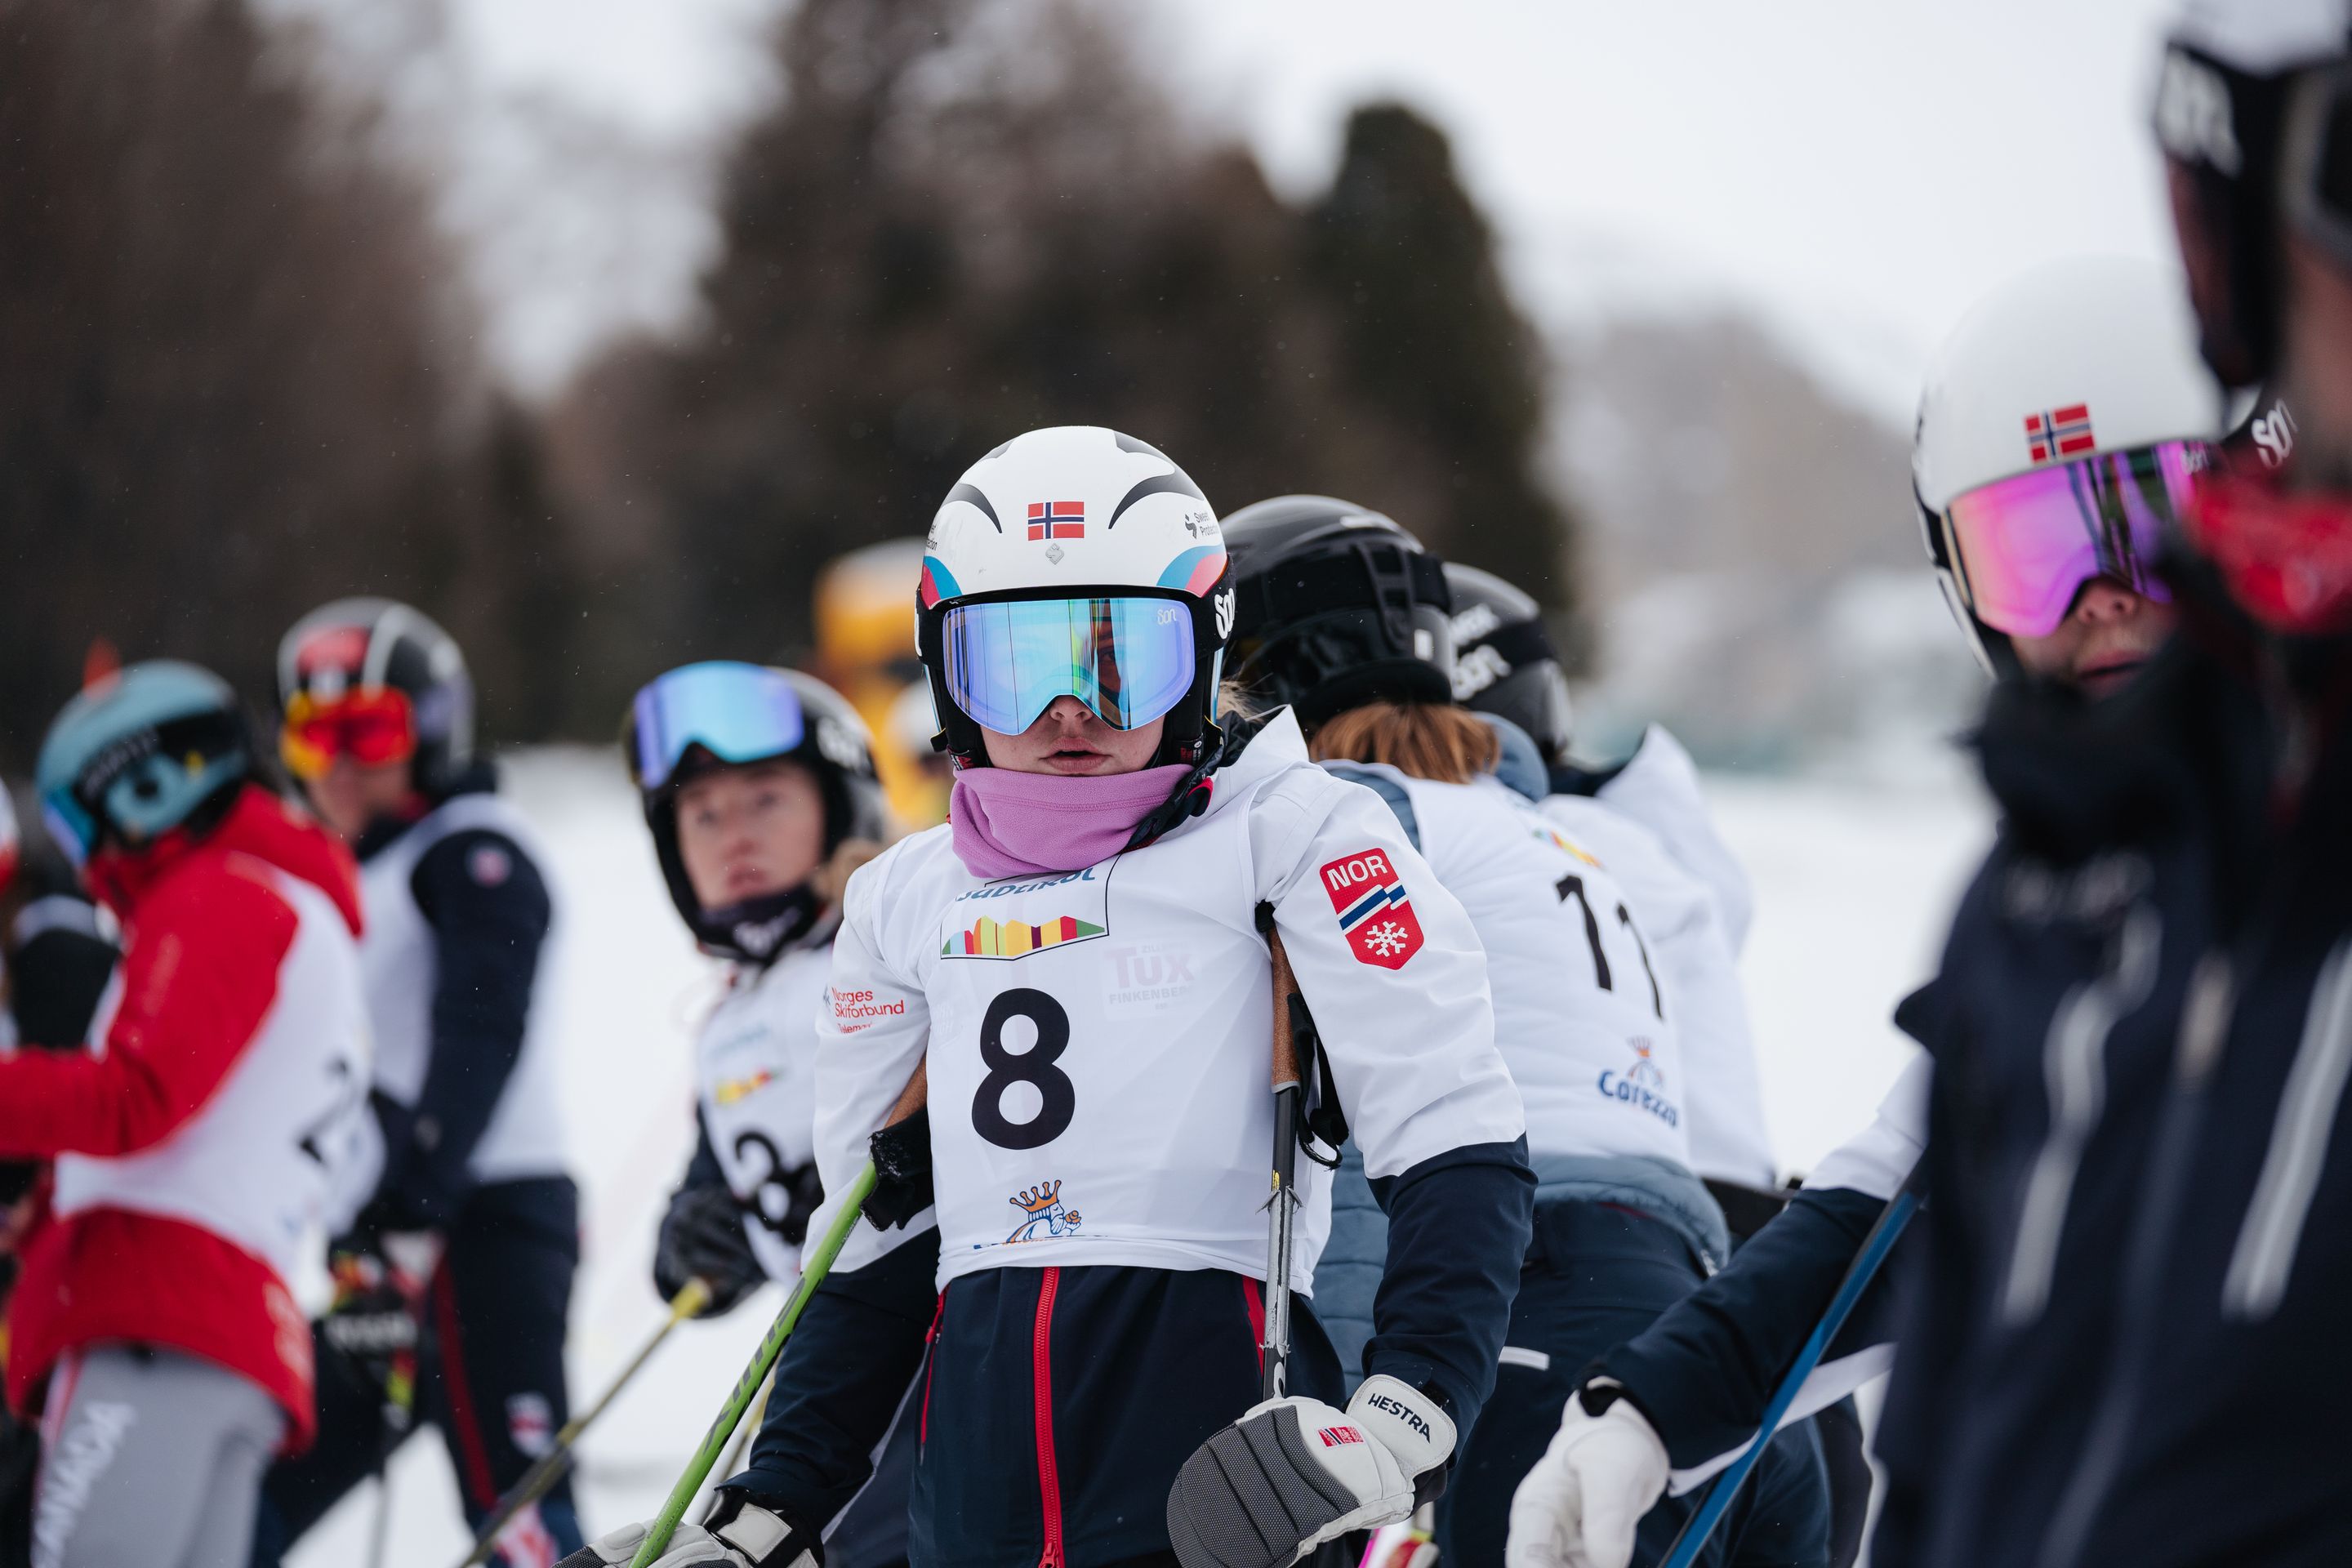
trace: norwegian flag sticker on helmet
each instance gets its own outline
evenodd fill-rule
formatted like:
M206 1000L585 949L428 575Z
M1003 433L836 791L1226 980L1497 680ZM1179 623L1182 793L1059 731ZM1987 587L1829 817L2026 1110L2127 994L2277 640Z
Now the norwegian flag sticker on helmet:
M2096 444L2086 403L2025 415L2024 426L2031 458L2036 464L2063 459L2095 450Z
M1360 963L1393 970L1401 969L1421 947L1424 937L1403 886L1386 852L1375 847L1327 863L1318 871L1343 929Z
M1030 502L1027 510L1027 538L1031 541L1079 538L1086 536L1085 503L1079 501Z

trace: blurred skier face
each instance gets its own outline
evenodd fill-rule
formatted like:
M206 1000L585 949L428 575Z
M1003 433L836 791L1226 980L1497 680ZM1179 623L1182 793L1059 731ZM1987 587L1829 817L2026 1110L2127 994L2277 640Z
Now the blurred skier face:
M982 730L990 763L1006 771L1070 776L1106 776L1137 772L1145 767L1159 747L1165 719L1156 717L1139 728L1121 731L1107 723L1074 696L1056 697L1034 722L1016 736Z
M716 910L793 888L808 879L824 855L824 813L822 791L812 773L795 762L768 761L716 768L690 779L679 788L676 805L678 849L688 878L703 910Z
M2012 634L2011 642L2021 663L2033 674L2075 685L2092 697L2104 697L2123 687L2155 653L2174 627L2176 614L2172 606L2151 599L2104 574L2085 582L2060 626L2044 637Z
M304 781L303 789L314 812L328 827L347 841L355 841L375 822L401 815L415 802L409 761L365 766L345 754L337 756L324 774Z

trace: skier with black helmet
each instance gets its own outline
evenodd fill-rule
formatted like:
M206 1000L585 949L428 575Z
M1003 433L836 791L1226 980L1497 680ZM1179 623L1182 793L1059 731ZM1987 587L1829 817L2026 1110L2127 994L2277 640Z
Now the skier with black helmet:
M868 1473L868 1455L919 1365L909 1546L914 1560L1021 1568L1150 1561L1276 1568L1347 1532L1398 1520L1439 1490L1491 1384L1529 1202L1518 1100L1497 1054L1475 935L1375 795L1315 769L1287 714L1226 755L1217 680L1234 606L1216 514L1183 470L1150 445L1100 427L1033 430L983 456L950 492L933 521L919 592L920 645L956 778L949 824L903 839L850 878L820 1032L816 1157L834 1205L919 1066L927 1073L933 1206L887 1232L861 1222L786 1345L750 1466L658 1561L777 1568L816 1561L818 1536ZM1287 1277L1269 1279L1268 1152L1276 1147L1271 931L1277 932L1320 1027L1335 1082L1393 1219L1372 1373L1352 1399L1303 1299L1282 1341L1269 1293L1307 1289L1324 1228L1326 1183L1307 1161ZM643 1537L633 1526L578 1554L573 1568L627 1562Z
M814 1034L843 881L885 838L884 805L866 725L845 700L808 675L743 663L713 660L668 670L635 694L622 740L671 900L705 952L730 961L729 991L697 1035L698 1146L661 1227L654 1266L656 1287L666 1299L698 1276L712 1289L711 1313L726 1313L766 1279L791 1280L809 1216L823 1195L814 1162Z
M539 1457L568 1417L562 1347L578 1248L578 1205L560 1123L559 1059L546 994L558 921L555 900L528 825L497 793L496 771L473 750L475 693L461 649L421 610L386 598L333 601L299 620L278 649L278 755L321 817L360 858L368 929L362 946L377 1057L372 1100L383 1138L381 1174L335 1251L337 1300L319 1324L320 1439L310 1453L272 1470L255 1560L270 1563L409 1435L410 1412L441 1428L469 1521L480 1521ZM501 1531L499 1560L509 1568L544 1568L579 1543L579 1527L566 1479Z
M728 1313L763 1282L793 1283L810 1217L823 1198L814 1129L818 1012L836 1005L826 988L845 879L890 837L887 802L867 727L856 710L833 688L801 671L713 660L665 671L634 697L622 739L672 901L705 952L729 962L729 988L696 1033L697 1147L659 1229L653 1270L656 1290L669 1298L696 1278L712 1290L709 1314ZM869 1484L837 1521L825 1545L832 1568L859 1568L905 1560L907 1485L915 1433L902 1419ZM872 1003L851 999L838 1005L852 1017Z
M1611 842L1622 819L1643 830L1620 846L1612 866L1650 922L1657 962L1681 999L1691 1163L1722 1206L1735 1243L1744 1239L1778 1211L1782 1200L1762 1107L1760 1075L1737 965L1750 920L1753 895L1746 871L1714 826L1689 754L1664 726L1649 725L1631 756L1604 769L1581 766L1571 757L1572 713L1566 675L1538 604L1524 591L1491 573L1449 561L1444 569L1453 604L1455 700L1475 711L1507 722L1532 740L1544 765L1542 783L1526 792L1567 832ZM1506 767L1497 775L1517 788L1520 781Z
M1500 1568L1509 1496L1552 1434L1559 1406L1591 1356L1645 1324L1730 1257L1728 1230L1717 1202L1692 1168L1689 1107L1694 1086L1682 997L1656 957L1650 913L1613 868L1625 859L1665 867L1665 852L1639 824L1621 818L1597 824L1606 837L1563 826L1495 774L1503 731L1454 702L1463 675L1453 629L1465 626L1441 562L1389 517L1333 497L1291 496L1257 503L1225 520L1237 593L1231 679L1250 701L1290 704L1326 768L1381 793L1448 890L1462 900L1486 952L1497 1042L1527 1103L1530 1158L1538 1183L1534 1239L1524 1259L1495 1394L1463 1445L1461 1467L1433 1521L1443 1561ZM1779 1439L1762 1485L1724 1538L1733 1563L1825 1563L1825 1496L1809 1428ZM1650 1525L1661 1547L1679 1520L1667 1510ZM1355 1185L1344 1166L1335 1205Z

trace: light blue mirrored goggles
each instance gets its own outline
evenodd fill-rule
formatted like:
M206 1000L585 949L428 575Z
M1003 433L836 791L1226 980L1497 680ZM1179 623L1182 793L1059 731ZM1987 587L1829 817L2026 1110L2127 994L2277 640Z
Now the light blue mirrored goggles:
M657 790L667 782L690 747L700 745L722 763L742 763L787 754L801 746L807 722L797 693L780 671L743 662L712 661L688 665L666 672L640 690L633 700L633 767L641 790Z
M953 606L942 618L946 682L951 700L982 728L1003 734L1022 733L1058 696L1074 696L1107 723L1122 731L1139 729L1170 711L1190 689L1195 673L1194 620L1189 605L1173 597L1136 596L1009 601Z

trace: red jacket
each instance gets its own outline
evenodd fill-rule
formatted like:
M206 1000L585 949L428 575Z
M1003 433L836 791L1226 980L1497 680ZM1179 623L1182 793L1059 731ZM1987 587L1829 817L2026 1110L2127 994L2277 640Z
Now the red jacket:
M175 832L138 855L94 858L87 880L126 927L120 1005L95 1051L25 1051L0 1058L0 1157L91 1156L60 1163L58 1210L28 1240L8 1315L7 1397L21 1413L33 1409L59 1355L91 1342L131 1342L172 1347L234 1370L266 1388L288 1411L289 1451L308 1445L315 1426L310 1331L278 1269L234 1223L207 1223L207 1215L266 1209L251 1191L267 1164L211 1181L257 1126L277 1133L271 1120L316 1115L315 1104L275 1082L313 1020L281 1017L281 1001L306 1007L325 990L360 1008L350 950L362 924L355 865L324 829L257 786L247 785L218 826L200 838ZM289 1148L301 1130L283 1129Z

